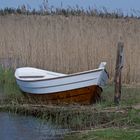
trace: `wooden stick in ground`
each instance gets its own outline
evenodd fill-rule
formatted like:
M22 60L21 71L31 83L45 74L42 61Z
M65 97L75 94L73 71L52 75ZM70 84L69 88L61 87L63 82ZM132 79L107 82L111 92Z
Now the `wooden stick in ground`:
M124 62L124 49L123 51L124 46L123 42L119 42L117 48L117 55L116 62L115 75L115 79L114 80L115 84L115 88L114 101L115 104L118 105L121 99L121 75L123 74L121 74Z

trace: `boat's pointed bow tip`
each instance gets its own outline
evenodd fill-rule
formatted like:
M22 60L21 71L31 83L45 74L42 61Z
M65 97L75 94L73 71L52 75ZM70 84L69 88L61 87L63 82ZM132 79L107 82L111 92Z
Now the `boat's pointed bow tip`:
M99 66L99 68L105 68L105 67L107 63L108 62L101 62Z

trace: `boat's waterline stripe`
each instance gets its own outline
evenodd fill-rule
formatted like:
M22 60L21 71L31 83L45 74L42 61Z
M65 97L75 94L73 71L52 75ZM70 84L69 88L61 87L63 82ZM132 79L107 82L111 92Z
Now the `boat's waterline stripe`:
M19 87L24 87L30 89L34 89L47 88L60 87L61 86L72 85L73 84L86 82L97 79L98 78L91 78L91 79L80 81L73 82L64 84L51 86L46 86L48 85L41 87L31 87L21 86Z

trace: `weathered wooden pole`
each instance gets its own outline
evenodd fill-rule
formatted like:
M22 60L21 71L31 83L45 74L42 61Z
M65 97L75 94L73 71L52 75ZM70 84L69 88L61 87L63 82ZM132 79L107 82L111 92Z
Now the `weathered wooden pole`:
M123 50L124 46L124 43L123 42L119 42L117 48L117 55L116 62L115 75L115 79L114 80L115 84L115 88L114 101L115 104L118 105L121 99L121 85L122 87L121 82L121 75L123 74L121 74L124 62L124 48Z

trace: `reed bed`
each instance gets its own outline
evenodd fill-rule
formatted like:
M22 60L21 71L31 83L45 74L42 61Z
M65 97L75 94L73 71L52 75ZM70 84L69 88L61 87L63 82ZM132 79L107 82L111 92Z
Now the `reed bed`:
M107 61L107 69L109 72L111 83L114 79L114 74L116 58L116 49L117 44L120 40L124 42L125 59L125 63L123 71L123 82L131 84L135 83L140 83L140 44L140 20L132 18L118 18L120 19L112 18L105 18L90 16L83 15L77 16L50 15L43 16L39 15L7 15L3 16L0 16L0 64L4 67L10 67L14 68L26 66L31 66L54 71L65 73L72 73L92 69L97 68L101 61Z

